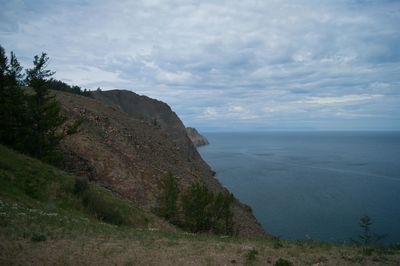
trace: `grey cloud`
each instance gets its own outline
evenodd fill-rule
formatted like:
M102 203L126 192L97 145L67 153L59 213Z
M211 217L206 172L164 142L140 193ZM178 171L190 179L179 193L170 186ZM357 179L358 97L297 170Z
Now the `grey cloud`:
M400 3L396 1L349 0L327 1L310 0L306 1L283 0L253 1L111 1L1 1L3 8L0 12L0 34L2 45L8 50L14 50L25 65L29 64L33 54L47 51L52 59L51 67L57 71L57 77L93 89L99 86L105 89L119 88L128 89L166 101L183 119L186 124L210 130L267 129L282 128L289 129L310 128L315 129L340 128L343 120L343 128L350 128L352 124L345 121L353 121L354 129L367 127L371 129L390 128L400 129L399 117L400 91L400 52L398 45L400 38ZM339 99L353 95L382 95L382 97L367 99L363 102L348 102L335 105L308 106L306 97L328 97ZM380 123L376 115L386 120ZM328 125L326 121L332 120L332 125Z

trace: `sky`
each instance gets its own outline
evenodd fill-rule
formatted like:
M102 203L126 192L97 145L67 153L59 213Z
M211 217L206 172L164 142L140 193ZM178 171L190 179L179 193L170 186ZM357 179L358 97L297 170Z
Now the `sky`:
M400 130L400 0L239 0L211 1L172 0L120 1L92 0L0 0L0 43L8 52L13 50L24 67L30 67L34 55L45 51L50 57L49 69L56 71L55 78L87 89L124 89L159 99L169 104L187 126L197 127L201 131L337 130Z

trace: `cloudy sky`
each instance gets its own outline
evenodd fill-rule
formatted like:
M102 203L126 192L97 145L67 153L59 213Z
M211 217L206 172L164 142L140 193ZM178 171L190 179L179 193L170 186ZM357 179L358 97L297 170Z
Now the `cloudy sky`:
M394 0L251 0L201 1L179 0L168 1L154 0L137 1L75 0L0 0L0 44L8 51L13 50L25 67L29 66L33 56L44 51L51 57L50 69L57 71L55 78L90 89L127 89L167 102L188 126L194 126L204 131L297 130L400 130L400 0Z

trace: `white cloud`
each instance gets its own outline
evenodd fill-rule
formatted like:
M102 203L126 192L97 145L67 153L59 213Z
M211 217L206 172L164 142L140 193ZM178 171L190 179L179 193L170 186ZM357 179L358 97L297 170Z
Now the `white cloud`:
M203 118L208 119L215 119L218 115L217 110L216 112L216 108L212 107L207 107L203 112Z
M121 78L118 73L114 72L106 71L96 67L92 66L82 66L72 65L65 68L61 67L62 75L63 79L69 82L72 81L73 84L79 84L83 85L95 83L97 84L108 83L112 83L129 82L126 80Z
M236 113L241 113L245 111L245 109L241 106L230 106L229 108L229 112Z
M347 95L332 97L309 97L305 100L301 100L296 102L298 103L302 103L307 104L318 105L345 104L357 102L362 101L366 101L378 98L384 96L382 95L375 95L363 94L361 95Z

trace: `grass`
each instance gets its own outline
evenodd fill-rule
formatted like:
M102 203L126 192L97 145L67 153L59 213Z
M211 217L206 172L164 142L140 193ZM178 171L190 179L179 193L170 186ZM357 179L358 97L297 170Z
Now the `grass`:
M23 227L21 223L25 222L25 226L32 224L45 224L49 226L68 228L68 219L77 221L86 220L94 224L101 223L107 223L111 225L122 225L134 228L163 227L162 223L156 216L137 207L108 190L95 184L90 183L81 191L76 192L76 184L82 180L32 158L24 156L0 145L0 199L2 199L2 205L9 217L0 217L0 223L10 223L10 221ZM73 226L75 231L85 224L80 223ZM20 210L18 214L12 211L13 209ZM26 219L34 219L32 222Z
M94 184L80 185L76 188L77 178L31 158L24 156L0 145L0 265L169 265L285 265L285 260L295 265L373 265L398 265L400 258L400 247L370 247L366 253L363 245L328 243L310 240L304 241L290 241L277 238L247 238L185 233L165 224L152 214L137 207L107 190Z

